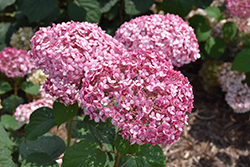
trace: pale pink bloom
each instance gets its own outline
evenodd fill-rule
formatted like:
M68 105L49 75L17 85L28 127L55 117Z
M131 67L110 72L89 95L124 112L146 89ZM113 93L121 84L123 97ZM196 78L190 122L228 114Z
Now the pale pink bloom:
M12 78L19 77L23 77L27 74L31 73L35 68L35 64L34 62L30 60L30 56L28 54L25 50L19 50L15 48L11 47L8 47L4 48L0 53L0 71L4 73L7 77Z
M128 51L132 51L141 48L148 49L152 49L161 53L163 53L163 58L171 61L173 65L179 67L190 62L200 58L198 41L197 40L193 28L188 25L185 21L177 15L170 14L162 15L158 14L154 14L149 16L144 16L138 17L122 24L120 28L116 32L114 38L121 42Z
M84 78L86 71L93 70L88 68L86 64L100 62L104 60L109 60L120 55L124 50L123 46L109 35L108 35L95 24L84 22L83 23L70 21L70 22L58 24L53 24L53 27L45 27L40 29L31 40L31 49L30 54L40 68L43 69L45 74L49 75L49 77L45 82L44 89L53 96L56 96L61 98L65 105L74 103L78 97L79 88L81 79Z
M162 59L162 54L153 51L145 50L135 50L137 51L125 53L114 61L105 61L101 64L94 64L99 67L87 76L82 80L82 88L80 92L80 98L82 103L86 108L85 114L90 115L90 118L97 122L106 118L112 118L112 123L120 129L122 129L122 136L130 140L131 144L135 143L140 144L147 143L168 145L179 139L181 133L187 120L186 112L191 112L193 105L193 98L192 87L187 79L180 72L174 71L171 62Z
M226 6L230 11L232 14L242 18L250 17L250 1L248 0L226 0Z
M52 108L53 104L54 101L50 98L42 98L44 99L35 100L32 102L26 104L22 104L17 107L15 112L14 115L15 119L20 123L20 122L29 123L30 119L30 115L36 110L39 108L43 107L47 107Z
M245 73L239 72L231 69L232 63L224 63L221 67L221 68L217 74L218 80L221 85L222 89L222 90L226 92L225 99L229 106L237 113L244 113L250 110L250 89L246 83L243 83L246 77Z

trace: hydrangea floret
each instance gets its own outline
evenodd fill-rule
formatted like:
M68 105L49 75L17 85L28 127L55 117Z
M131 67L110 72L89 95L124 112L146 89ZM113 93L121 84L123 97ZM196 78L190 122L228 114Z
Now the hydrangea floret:
M32 72L32 73L28 75L27 80L28 81L32 82L39 85L43 85L45 82L45 81L48 77L48 75L44 74L42 69L38 69Z
M108 35L100 28L95 24L84 22L74 22L72 21L67 23L55 24L51 27L44 27L39 29L31 40L31 50L29 53L34 60L36 61L39 68L43 69L45 74L49 76L46 80L44 86L45 91L49 93L53 96L60 97L65 105L72 104L77 100L81 79L88 73L92 73L92 69L87 68L89 64L96 64L97 62L101 62L106 59L109 60L119 56L125 51L122 44Z
M29 123L30 117L30 116L33 112L39 108L44 107L46 107L53 108L53 104L54 100L51 98L42 98L44 99L33 100L35 101L26 104L22 104L17 107L15 112L14 115L15 119L20 123L22 122L27 123Z
M224 63L221 67L221 68L217 74L219 83L221 84L222 90L226 92L225 99L229 106L237 113L244 113L250 110L250 89L246 83L243 83L246 77L245 73L239 72L231 69L232 63Z
M226 0L226 6L230 11L232 14L242 18L245 18L250 17L250 1L248 0Z
M22 27L18 29L18 31L11 36L10 43L11 46L17 48L17 49L21 49L26 50L26 51L30 49L30 40L34 34L34 32L32 28L30 27Z
M177 15L171 14L162 15L160 14L152 14L154 15L144 16L138 17L122 24L120 28L116 32L114 38L121 42L128 51L132 51L139 48L152 49L161 53L163 53L163 58L171 61L174 66L180 67L185 64L187 64L200 58L198 42L195 34L193 28L188 25L182 18Z
M30 57L27 51L21 49L19 50L15 48L11 47L5 47L0 53L0 71L4 73L7 77L12 78L19 77L23 77L27 74L31 73L36 68L34 62L30 60Z
M193 105L193 98L192 87L189 83L188 79L184 77L181 73L174 70L171 62L162 59L162 54L152 51L142 49L131 52L124 53L120 58L115 61L109 62L104 62L97 75L84 78L82 82L82 88L80 92L80 97L81 101L86 107L86 114L96 121L103 120L105 117L112 118L112 123L120 129L122 129L122 136L130 140L131 144L135 143L140 144L146 143L167 145L171 144L178 139L184 128L184 124L188 122L186 112L191 112Z

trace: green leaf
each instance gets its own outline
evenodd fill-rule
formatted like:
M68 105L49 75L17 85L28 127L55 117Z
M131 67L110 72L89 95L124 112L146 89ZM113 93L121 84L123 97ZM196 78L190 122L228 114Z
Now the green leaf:
M11 90L12 90L12 89L11 85L7 82L3 81L0 81L0 94L3 94Z
M8 6L12 5L15 1L16 0L1 0L0 3L0 11L3 10Z
M224 52L225 51L226 45L223 39L218 37L211 37L206 41L205 46L205 50L210 57L215 59L219 59L220 57Z
M108 157L106 153L101 151L100 145L97 143L93 141L86 140L82 140L69 148L65 153L63 158L63 162L62 167L71 167L75 166L80 167L104 167L108 160Z
M53 115L53 111L51 108L43 107L36 110L31 114L30 118L30 122L25 127L25 138L28 140L35 140L39 137L48 132L52 127L56 125L56 123L55 119Z
M243 83L247 83L248 87L250 87L250 72L247 72L246 74L245 72L246 78L243 82Z
M0 122L0 158L1 156L0 161L0 166L3 167L13 167L15 166L12 160L11 155L11 148L12 148L14 144L9 138L7 133L3 127L3 126Z
M6 115L2 115L1 118L1 122L5 128L9 131L14 131L22 127L23 125L23 123L20 123L20 124L17 122L15 118L10 115L4 114Z
M22 156L22 158L26 159L30 154L35 153L47 153L52 159L56 159L57 158L66 150L66 146L64 141L60 138L58 136L52 135L54 136L43 136L39 138L36 140L30 140L22 141L19 146L19 151Z
M223 23L222 32L225 37L231 39L229 40L233 40L235 37L237 33L237 29L238 30L236 25L234 24L236 23L230 22L226 22L224 25Z
M101 12L104 13L108 12L114 5L115 7L115 4L120 0L97 0L101 8Z
M140 0L125 0L125 12L128 14L133 15L137 15L141 14L146 13L149 9L154 3L154 0L142 0L144 1Z
M16 96L16 104L14 108L14 105L15 95L12 95L2 101L2 103L3 109L11 113L12 113L15 108L19 106L19 105L24 103L24 99L20 97Z
M32 153L22 162L21 167L57 167L59 166L57 162L56 162L46 153Z
M190 24L194 29L194 31L199 42L207 40L211 34L211 29L207 26L206 21L206 20L203 16L199 15L195 15L188 20Z
M21 5L21 9L28 18L29 22L38 22L45 18L55 9L57 2L57 0L23 0L23 3Z
M219 8L214 6L210 7L212 6L210 6L205 9L208 15L214 18L219 21L219 19L220 21L222 17L223 18L222 14Z
M140 146L138 151L135 155L137 156L128 157L130 156L123 156L121 157L121 161L119 164L120 166L125 163L125 166L123 167L132 167L130 166L137 167L165 167L166 165L166 157L163 152L160 146L157 145L153 146L149 144L145 144Z
M126 138L122 138L122 136L118 134L116 134L115 141L114 140L114 145L116 149L120 154L125 156L127 154L135 154L138 150L140 146L137 144L135 144L131 145L130 141L125 139Z
M102 15L100 6L97 0L79 0L77 1L76 1L69 3L68 8L68 12L70 19L74 20L75 21L85 21L95 23L99 23L100 19L101 19L101 15Z
M23 84L21 85L21 89L25 92L31 94L39 94L39 92L40 86L32 82L27 81L23 82Z
M214 1L212 0L193 0L193 3L192 4L197 8L202 8L203 9L209 6L210 6L210 4Z
M0 51L4 49L7 45L6 44L6 39L8 35L7 36L9 28L11 27L11 23L7 22L9 23L0 23Z
M69 121L71 119L75 116L76 116L76 115L78 111L78 107L77 103L75 103L71 105L65 106L62 102L61 104L58 98L53 104L53 111L54 117L56 121L56 123L58 127L63 123Z
M232 65L232 69L242 72L250 72L250 50L249 48L247 49L242 49L236 56L234 60Z
M194 0L163 0L162 5L162 10L166 13L170 13L178 15L181 17L183 17L187 16L187 14L191 11L193 6L193 2L192 1Z
M89 116L86 116L83 121L84 122L78 122L77 125L77 129L79 133L81 136L82 137L89 140L92 140L98 143L104 143L111 144L114 142L115 132L116 130L114 125L112 125L110 121L106 120L106 122L101 122L97 123L93 120L89 120Z
M77 121L73 121L72 133L72 137L75 138L79 138L80 135L77 130L76 126L78 122ZM76 116L73 118L74 120L83 121L84 118L80 116ZM66 129L69 130L69 120L66 124Z

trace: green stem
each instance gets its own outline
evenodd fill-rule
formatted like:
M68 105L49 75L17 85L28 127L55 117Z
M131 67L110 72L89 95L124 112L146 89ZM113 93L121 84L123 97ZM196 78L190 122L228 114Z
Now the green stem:
M15 80L14 91L14 102L13 113L14 116L15 112L16 104L17 94L17 90L18 90L17 86L17 82Z
M120 155L121 157L120 153L117 153L116 159L115 162L114 167L117 167L120 159Z
M67 148L66 148L67 150L70 146L70 144L72 136L73 122L73 118L69 120L70 126L69 124L69 129L67 135Z

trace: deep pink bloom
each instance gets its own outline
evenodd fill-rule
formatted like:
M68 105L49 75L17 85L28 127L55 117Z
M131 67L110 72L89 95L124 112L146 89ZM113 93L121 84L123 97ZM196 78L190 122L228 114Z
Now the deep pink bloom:
M232 14L242 18L250 17L250 1L248 0L226 0L226 6L230 11Z
M231 69L232 63L224 63L218 73L217 72L218 82L221 84L222 90L226 92L226 94L225 99L229 106L237 113L244 113L250 110L250 89L247 84L242 82L245 80L246 76L244 73L236 71Z
M24 77L26 74L31 73L31 71L35 69L35 63L30 60L30 56L28 54L25 50L19 50L15 48L11 47L7 47L5 48L0 53L0 71L4 73L5 73L6 76L10 78L20 77Z
M20 123L20 122L29 123L30 117L30 116L33 112L39 108L43 107L47 107L52 108L54 100L50 98L44 98L42 99L36 100L32 102L25 104L19 105L16 109L15 113L14 114L15 119Z
M53 24L53 27L40 28L40 29L31 40L31 49L30 54L40 68L43 69L45 74L49 75L49 76L44 85L44 89L53 96L60 97L64 101L65 105L74 103L78 96L79 88L81 79L84 78L85 73L90 70L85 64L101 62L106 59L109 60L121 54L124 50L122 45L117 41L108 35L95 24L84 22L83 23L70 21L66 23L58 24Z
M190 62L200 58L198 42L195 35L193 28L188 25L185 21L177 15L170 14L162 15L158 14L154 14L149 16L144 16L138 17L122 24L120 28L116 32L114 38L123 43L125 47L128 51L132 51L140 48L151 49L155 50L163 54L163 58L171 61L173 65L179 67Z
M87 77L83 78L82 82L83 86L80 92L80 98L83 104L86 108L86 114L90 115L91 119L95 119L95 121L103 120L107 117L112 119L113 124L123 131L120 133L133 144L135 143L140 144L144 143L161 144L166 145L171 144L178 139L184 128L187 118L186 112L191 112L193 105L193 97L192 88L188 80L180 72L174 71L171 62L162 59L162 54L153 51L145 50L135 50L137 51L125 53L114 61L106 61L101 64Z

